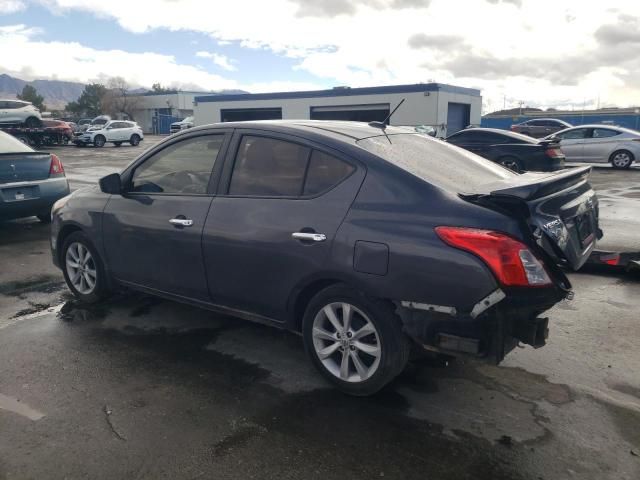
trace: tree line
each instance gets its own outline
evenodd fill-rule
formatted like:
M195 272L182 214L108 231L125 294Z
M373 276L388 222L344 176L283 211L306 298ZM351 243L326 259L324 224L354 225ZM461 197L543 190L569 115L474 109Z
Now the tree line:
M67 104L65 108L65 114L81 117L94 117L105 113L115 118L121 115L126 115L130 120L135 120L135 115L142 107L142 99L138 93L130 93L130 85L121 77L115 77L108 80L107 84L97 83L92 83L85 86L83 91L78 99ZM42 111L46 111L46 106L43 98L32 85L25 85L21 93L17 94L18 99L30 102ZM163 87L159 82L152 85L152 91L158 93L174 93L175 90Z

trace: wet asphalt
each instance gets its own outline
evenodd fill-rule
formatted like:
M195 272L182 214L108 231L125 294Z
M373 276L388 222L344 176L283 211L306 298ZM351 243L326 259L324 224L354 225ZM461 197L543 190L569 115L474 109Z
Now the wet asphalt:
M0 385L0 479L99 479L300 478L503 479L640 479L640 276L595 268L571 275L576 299L558 305L550 311L550 343L542 349L518 348L498 367L461 359L446 363L428 359L413 364L388 388L372 398L350 398L331 389L309 365L298 336L141 294L123 294L89 309L74 302L49 258L48 227L29 219L0 224ZM591 181L599 193L604 236L600 247L640 251L640 168L625 172L595 168ZM126 165L142 148L123 147L98 149L57 148L74 189ZM158 139L145 138L146 147Z

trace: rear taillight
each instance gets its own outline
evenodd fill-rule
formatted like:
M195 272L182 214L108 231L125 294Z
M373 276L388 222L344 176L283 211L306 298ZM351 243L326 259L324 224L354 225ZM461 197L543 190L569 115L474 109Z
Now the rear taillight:
M505 234L493 231L472 228L439 226L435 230L440 239L450 246L472 253L484 261L503 286L515 286L538 287L550 285L551 281L544 267L540 261L529 249L525 244Z
M62 163L58 157L54 154L51 154L51 160L49 174L50 177L55 176L64 176L65 174L64 169Z
M517 126L516 125L512 125L510 128L510 130L514 131L517 130Z
M555 147L553 148L548 148L545 150L545 154L549 157L553 159L560 159L565 158L564 154L560 148Z

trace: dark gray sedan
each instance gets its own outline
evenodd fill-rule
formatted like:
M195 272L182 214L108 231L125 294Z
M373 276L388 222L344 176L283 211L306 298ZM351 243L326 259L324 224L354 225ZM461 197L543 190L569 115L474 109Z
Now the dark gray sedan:
M271 121L221 124L195 128L173 135L143 154L121 173L109 175L97 187L80 190L57 203L53 208L52 249L54 263L62 269L70 290L82 301L95 302L122 286L301 333L309 356L323 375L345 392L362 396L376 392L402 371L412 351L470 355L498 362L520 341L540 348L547 337L547 319L539 315L570 294L570 284L558 265L578 269L586 260L599 238L597 200L587 180L589 167L551 174L518 174L461 149L404 129L348 122Z
M44 152L37 152L14 137L0 131L0 220L13 219L23 217L36 216L43 222L47 223L51 220L50 213L51 207L55 201L69 194L69 187L62 163L56 155Z

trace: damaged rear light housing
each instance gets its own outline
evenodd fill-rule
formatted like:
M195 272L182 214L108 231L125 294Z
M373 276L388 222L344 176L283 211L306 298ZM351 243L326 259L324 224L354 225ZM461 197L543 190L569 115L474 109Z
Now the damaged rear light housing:
M506 286L543 287L552 284L551 280L542 263L526 245L518 240L506 234L489 230L461 227L438 226L435 230L439 238L447 244L455 248L472 253L484 261L497 278L501 285Z
M565 158L565 157L562 151L559 147L551 147L553 148L548 148L545 150L545 154L550 158L555 159L561 159Z

